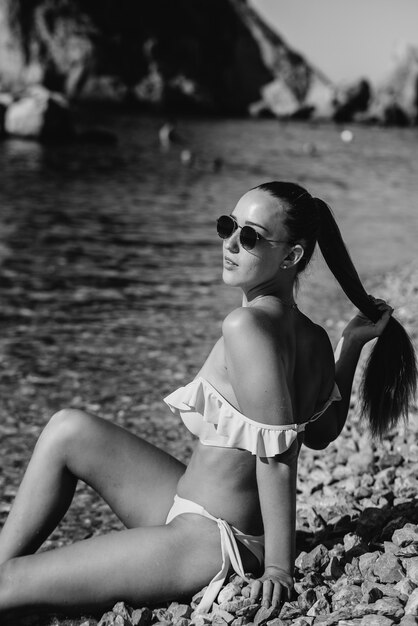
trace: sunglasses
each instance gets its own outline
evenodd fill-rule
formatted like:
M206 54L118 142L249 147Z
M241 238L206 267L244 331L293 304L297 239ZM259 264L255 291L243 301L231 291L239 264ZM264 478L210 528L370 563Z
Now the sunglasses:
M217 233L221 239L228 239L239 227L240 231L239 237L241 246L246 250L250 251L254 249L258 241L266 241L272 243L286 243L286 240L276 240L266 239L251 226L247 225L243 226L239 226L239 225L234 217L230 215L222 215L217 220Z

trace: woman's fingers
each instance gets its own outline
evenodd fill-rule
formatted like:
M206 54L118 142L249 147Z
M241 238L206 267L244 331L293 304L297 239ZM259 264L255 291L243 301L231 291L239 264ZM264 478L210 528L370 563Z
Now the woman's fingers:
M271 578L267 578L264 580L260 580L260 579L253 581L251 587L250 598L253 602L257 602L261 598L261 602L263 607L267 608L271 607L275 608L279 607L280 603L283 598L283 585L277 580Z
M378 320L374 325L375 329L376 335L377 336L381 335L389 320L394 311L394 309L384 300L380 298L376 298L370 295L368 296L382 313L381 317Z
M274 584L274 588L271 603L272 608L276 608L280 606L280 603L282 599L282 586L280 583L276 582Z
M373 302L380 310L384 310L388 309L392 311L393 313L393 308L384 300L380 298L374 298L373 296L369 296L369 297Z
M258 600L263 585L261 581L259 580L254 580L252 583L251 588L250 599L255 602Z
M270 579L266 579L263 583L263 585L262 606L263 606L267 608L269 607L271 602L274 585L272 580Z

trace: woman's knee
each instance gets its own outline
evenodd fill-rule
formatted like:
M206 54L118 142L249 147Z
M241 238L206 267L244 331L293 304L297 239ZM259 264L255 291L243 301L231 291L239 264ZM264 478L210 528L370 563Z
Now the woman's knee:
M65 408L57 412L51 417L42 434L39 441L40 445L47 445L51 448L66 453L74 444L79 447L85 438L89 423L94 418L81 410L69 408Z

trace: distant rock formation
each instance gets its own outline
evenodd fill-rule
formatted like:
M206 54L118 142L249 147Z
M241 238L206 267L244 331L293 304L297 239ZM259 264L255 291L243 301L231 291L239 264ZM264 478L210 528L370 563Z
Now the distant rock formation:
M335 104L335 109L333 115L334 121L344 123L353 121L358 114L362 114L368 110L372 95L372 90L369 82L365 79L361 79L357 84L351 86L345 91L341 100L336 99Z
M274 32L244 0L136 0L97 2L89 0L0 0L0 84L3 90L16 92L29 85L38 84L76 99L115 103L137 103L171 113L189 111L242 115L270 112L280 116L306 115L329 116L333 95L332 84L299 54L291 49L278 34Z
M405 125L418 123L418 47L408 44L401 44L395 51L392 67L389 72L387 78L377 90L368 112L370 119L387 125Z
M334 121L344 123L354 122L374 124L388 126L409 126L418 124L418 47L408 44L402 44L396 49L393 57L392 66L388 71L387 77L375 90L366 79L362 79L356 83L344 88L338 89L335 100L334 110L331 117Z
M72 137L74 133L69 109L66 101L61 95L52 93L40 86L29 88L23 97L9 103L4 114L3 129L6 134L27 138L46 139L66 139Z
M252 103L249 110L254 115L269 111L280 117L321 117L330 118L335 93L335 89L332 83L324 74L314 67L299 53L291 49L285 41L243 0L230 0L235 7L238 14L257 44L264 64L271 71L272 79L261 87L259 100Z
M133 0L97 2L93 0L0 0L0 135L7 115L8 102L26 96L27 88L37 85L74 100L139 106L160 112L169 117L180 113L195 112L207 114L269 116L294 119L326 119L344 123L363 122L387 125L409 125L418 123L418 48L406 44L398 50L386 82L374 90L365 78L345 89L337 89L325 75L284 41L245 0Z

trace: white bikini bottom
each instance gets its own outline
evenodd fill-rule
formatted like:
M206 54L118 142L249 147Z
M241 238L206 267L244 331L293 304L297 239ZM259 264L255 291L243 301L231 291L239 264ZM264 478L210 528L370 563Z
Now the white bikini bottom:
M221 569L210 582L196 610L198 613L207 613L210 609L225 581L231 566L236 573L243 578L246 579L239 549L237 544L237 540L245 546L258 560L261 566L264 560L264 535L257 536L245 534L222 519L214 517L202 506L190 500L175 495L174 499L174 503L169 512L166 521L167 524L176 517L185 513L192 513L200 515L216 522L219 528L221 541L222 559L222 565Z

